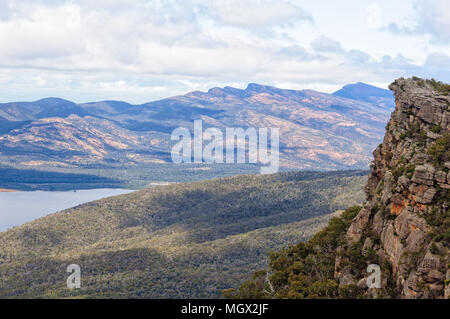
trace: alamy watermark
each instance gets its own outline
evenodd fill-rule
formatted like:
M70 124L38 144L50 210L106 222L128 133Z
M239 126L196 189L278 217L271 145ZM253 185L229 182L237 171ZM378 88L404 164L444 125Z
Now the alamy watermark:
M381 288L381 269L379 265L375 264L369 264L367 268L367 273L371 273L370 274L367 279L367 286L369 289L373 288L377 288L377 289Z
M279 166L279 128L270 128L270 141L269 138L269 128L257 128L251 127L244 130L243 128L226 128L225 132L218 128L210 127L203 131L203 124L202 120L194 120L194 127L193 138L188 128L179 127L172 132L171 141L180 141L172 147L171 153L172 161L177 164L184 163L225 163L229 164L236 163L242 164L246 163L253 164L261 164L261 174L270 174L278 172Z
M67 279L67 287L70 289L80 289L81 287L81 269L79 265L75 264L72 264L67 267L67 273L71 273Z

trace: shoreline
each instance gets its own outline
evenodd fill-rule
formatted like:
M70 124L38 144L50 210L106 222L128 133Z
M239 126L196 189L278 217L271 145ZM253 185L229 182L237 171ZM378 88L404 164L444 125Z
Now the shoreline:
M9 189L4 189L0 188L0 192L17 192L17 190Z

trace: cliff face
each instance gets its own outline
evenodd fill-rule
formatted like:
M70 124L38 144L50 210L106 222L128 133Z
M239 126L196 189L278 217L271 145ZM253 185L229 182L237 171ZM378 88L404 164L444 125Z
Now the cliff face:
M450 276L448 253L450 238L450 215L448 210L450 194L450 98L448 94L448 87L440 83L414 78L412 79L400 79L389 85L396 98L396 107L387 126L384 141L374 152L374 159L366 188L367 201L364 207L352 222L346 234L346 243L338 248L335 266L335 277L339 283L340 287L357 286L369 297L432 298L450 298L449 280ZM382 289L366 289L366 269L352 265L348 252L355 249L366 258L366 262L380 265L382 272Z

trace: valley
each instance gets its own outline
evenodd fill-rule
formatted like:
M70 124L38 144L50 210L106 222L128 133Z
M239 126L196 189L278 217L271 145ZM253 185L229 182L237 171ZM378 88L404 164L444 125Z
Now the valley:
M0 234L0 298L80 298L205 298L220 297L223 289L235 287L249 276L254 268L264 268L266 257L269 252L309 238L325 226L330 218L350 204L361 204L364 199L362 187L366 180L367 171L344 171L340 172L294 172L263 176L259 175L244 175L191 183L183 183L156 187L88 203L48 216L9 230ZM79 264L82 271L82 288L73 290L66 289L66 267L70 264Z

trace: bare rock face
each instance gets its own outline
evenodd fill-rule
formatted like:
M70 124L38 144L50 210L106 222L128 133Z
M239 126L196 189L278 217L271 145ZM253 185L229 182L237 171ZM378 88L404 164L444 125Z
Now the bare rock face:
M396 107L387 126L384 141L374 152L374 158L366 187L367 201L363 208L353 221L346 233L346 243L338 249L339 272L334 272L341 285L353 283L368 297L425 298L450 298L450 273L448 255L450 243L450 214L448 210L450 198L450 97L440 93L440 87L434 82L413 78L411 79L400 79L391 84L390 88L396 96ZM344 252L350 248L360 247L361 255L367 259L367 265L377 260L382 269L384 286L376 292L364 286L364 279L367 275L363 270L356 274L350 260L345 259L345 254L340 255L340 251ZM373 253L369 261L369 252Z
M358 242L361 238L363 229L368 222L370 217L370 211L366 209L363 209L358 215L347 231L347 240L351 241L352 242Z
M414 174L412 178L412 182L425 185L432 186L434 185L434 177L435 169L432 165L428 164L427 164L416 167Z

